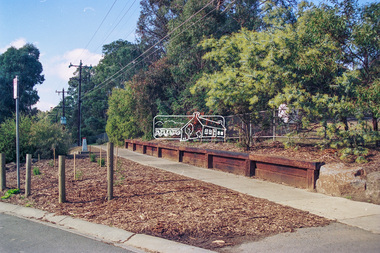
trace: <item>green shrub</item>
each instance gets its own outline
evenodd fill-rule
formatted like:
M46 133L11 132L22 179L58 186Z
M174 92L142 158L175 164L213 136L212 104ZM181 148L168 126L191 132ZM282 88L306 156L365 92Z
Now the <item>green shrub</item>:
M67 155L71 142L71 135L58 124L54 124L50 123L47 117L43 118L44 114L42 114L38 117L32 117L21 115L19 123L20 153L20 158L23 162L27 154L32 154L36 157L39 153L42 159L52 158L53 154L53 148L55 149L57 155ZM4 153L6 157L6 163L11 162L16 160L15 128L15 117L5 120L0 126L0 153Z
M90 154L90 161L92 162L96 162L96 155L94 154Z
M40 175L41 173L38 167L34 167L33 170L33 175Z
M20 192L20 190L18 189L11 189L7 191L4 196L1 197L1 199L7 199L14 195L15 194L19 194Z
M101 167L105 166L105 159L103 158L99 159L98 158L98 163Z
M6 161L7 163L16 161L16 141L15 143L16 136L15 131L16 127L15 118L9 118L3 122L0 126L0 153L4 153L6 157ZM23 161L25 160L26 154L32 154L34 149L29 143L30 141L32 119L29 117L21 115L19 122L19 130L20 160Z
M71 136L67 131L62 129L61 125L57 124L52 124L46 119L41 119L33 124L31 130L30 144L35 145L34 154L41 154L41 158L45 158L45 159L53 157L53 149L55 149L56 155L65 155L68 153L71 143Z

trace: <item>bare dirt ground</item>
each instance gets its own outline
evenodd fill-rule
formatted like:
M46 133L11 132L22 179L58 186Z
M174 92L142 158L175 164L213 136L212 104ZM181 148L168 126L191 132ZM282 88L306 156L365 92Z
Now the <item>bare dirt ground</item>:
M76 158L76 180L74 179L73 158L66 158L66 193L67 203L58 204L58 168L52 166L52 160L43 160L33 163L32 168L38 168L42 174L32 176L32 195L25 199L21 193L0 201L41 209L61 215L67 215L93 222L121 228L128 231L156 236L208 249L216 250L225 246L237 245L243 242L258 240L271 235L287 232L291 232L298 228L324 226L331 222L327 219L302 211L257 198L238 193L228 189L138 164L124 159L119 158L115 169L114 188L114 199L107 202L106 168L90 161L88 156ZM7 171L7 188L16 188L16 172L14 166ZM21 188L24 189L25 170L21 169Z

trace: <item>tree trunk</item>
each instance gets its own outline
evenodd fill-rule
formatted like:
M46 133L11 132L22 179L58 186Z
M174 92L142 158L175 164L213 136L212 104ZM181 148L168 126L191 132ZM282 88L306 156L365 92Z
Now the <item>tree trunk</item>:
M378 122L377 118L373 116L372 120L373 128L374 131L379 131L378 128ZM376 143L376 147L380 147L380 140L377 140Z

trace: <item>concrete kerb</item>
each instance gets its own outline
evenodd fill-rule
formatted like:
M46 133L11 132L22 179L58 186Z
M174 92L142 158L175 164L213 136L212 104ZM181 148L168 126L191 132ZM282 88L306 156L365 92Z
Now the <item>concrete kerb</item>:
M125 248L138 252L143 252L141 251L132 249L131 247L149 251L167 253L176 253L180 252L191 253L205 253L214 252L207 250L164 239L142 234L138 234L100 224L97 224L74 218L67 216L55 215L55 214L28 207L24 207L2 202L0 202L0 213L11 215L32 220L39 222L47 222L58 225L57 227L67 231L71 231L77 234L113 244Z

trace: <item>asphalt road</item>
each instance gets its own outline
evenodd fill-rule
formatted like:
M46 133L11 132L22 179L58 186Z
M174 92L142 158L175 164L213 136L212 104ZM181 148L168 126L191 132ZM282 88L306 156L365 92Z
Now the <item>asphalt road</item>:
M137 250L129 250L121 248L96 240L92 239L57 228L51 225L41 223L3 214L0 214L0 252L4 253L27 252L51 253L66 252L113 252L122 253L142 252Z

